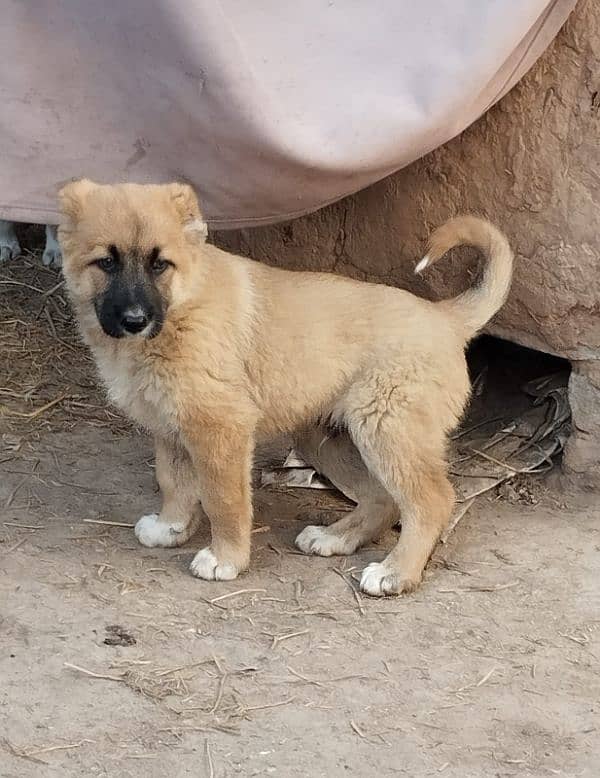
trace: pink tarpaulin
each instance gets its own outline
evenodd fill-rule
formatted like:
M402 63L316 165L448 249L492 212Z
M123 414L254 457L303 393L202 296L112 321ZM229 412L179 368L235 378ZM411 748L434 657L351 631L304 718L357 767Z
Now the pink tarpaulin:
M402 167L458 134L511 88L549 44L575 4L575 0L440 0L419 3L411 0L255 0L3 0L0 30L0 218L43 223L57 222L56 189L67 180L85 175L103 182L189 180L199 191L207 218L217 228L273 222L305 213L357 190Z

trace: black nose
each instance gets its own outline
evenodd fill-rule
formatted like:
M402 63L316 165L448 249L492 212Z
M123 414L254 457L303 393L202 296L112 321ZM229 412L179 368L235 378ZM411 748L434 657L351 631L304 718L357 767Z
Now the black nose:
M132 334L140 333L148 324L149 318L145 312L138 306L127 309L122 315L121 320L121 324L124 330Z

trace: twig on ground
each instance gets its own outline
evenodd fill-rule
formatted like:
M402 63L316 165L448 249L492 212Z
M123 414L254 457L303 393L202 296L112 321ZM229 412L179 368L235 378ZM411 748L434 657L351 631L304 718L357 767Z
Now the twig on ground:
M5 555L13 552L16 550L28 540L28 536L22 538L10 547L6 549L4 553Z
M123 522L97 519L83 519L83 523L102 525L119 527L128 528L134 528L136 524Z
M71 663L64 662L64 666L70 669L92 678L105 680L116 681L114 682L124 683L125 681L124 677L98 673L81 667Z
M314 685L320 688L327 688L325 684L313 679L308 678L292 668L292 667L288 666L287 668L290 673L306 683Z
M297 632L288 633L281 635L269 635L272 639L271 650L273 650L283 641L304 635L309 634L310 630L309 629L305 629Z
M70 396L65 394L64 394L40 407L30 412L25 413L25 412L14 411L6 408L4 412L10 415L29 420L33 420L56 405L62 402Z
M276 702L253 706L244 706L243 712L249 712L279 707L289 704L295 701L296 697L293 696L284 700Z
M221 601L238 595L250 593L266 593L266 589L262 588L252 588L250 589L243 589L221 595L217 597L213 598L207 601L212 605Z
M219 685L217 691L215 701L210 711L211 714L215 714L220 706L223 696L225 685L230 673L224 672L221 676L219 680Z
M362 598L354 585L352 579L347 577L343 571L335 567L329 568L338 575L344 580L351 590L361 616L364 616L365 612L362 602Z
M45 525L31 525L9 522L4 522L4 526L16 528L20 529L33 530L45 529Z
M205 750L206 758L208 766L208 774L209 778L214 778L214 767L210 750L210 747L208 739L206 739L205 744Z
M464 516L468 511L474 502L474 497L461 504L462 505L456 512L451 521L442 534L440 538L440 542L445 545L450 535Z

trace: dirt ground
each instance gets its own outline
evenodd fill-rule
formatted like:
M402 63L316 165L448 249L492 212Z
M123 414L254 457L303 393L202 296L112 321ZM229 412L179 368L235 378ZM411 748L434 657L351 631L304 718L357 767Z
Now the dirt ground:
M332 518L347 507L342 500L318 491L257 489L253 570L234 582L208 583L193 579L186 568L195 551L205 543L205 531L181 549L144 549L136 543L131 524L158 506L150 442L105 406L88 357L79 345L55 273L37 268L31 255L0 269L0 777L91 776L169 778L183 776L447 776L597 776L600 752L600 495L562 489L556 475L483 495L433 557L419 592L399 599L375 600L357 594L355 575L394 542L393 534L347 559L305 557L294 550L293 539L311 515L328 509ZM274 451L261 452L258 464L272 458Z

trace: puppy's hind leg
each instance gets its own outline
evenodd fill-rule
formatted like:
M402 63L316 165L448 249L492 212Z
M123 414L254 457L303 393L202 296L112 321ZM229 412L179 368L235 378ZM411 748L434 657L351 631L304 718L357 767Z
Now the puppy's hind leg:
M399 511L393 500L382 486L369 472L347 433L342 431L329 436L327 428L316 427L299 435L295 443L297 449L306 461L327 478L347 496L357 502L357 507L341 519L328 526L307 526L296 538L296 546L305 553L326 556L351 554L362 546L378 537L399 519Z
M446 474L443 458L444 443L441 432L426 430L409 415L402 419L392 416L380 419L372 430L370 423L353 430L355 440L369 469L376 475L399 506L402 519L402 529L399 541L383 562L369 564L362 573L360 589L373 596L410 592L419 585L424 569L440 535L450 519L454 501L454 492Z
M190 456L177 441L157 438L155 442L156 456L156 475L162 494L163 503L160 513L143 516L136 524L135 534L141 544L150 547L169 547L180 546L192 536L198 527L201 515L199 487Z

